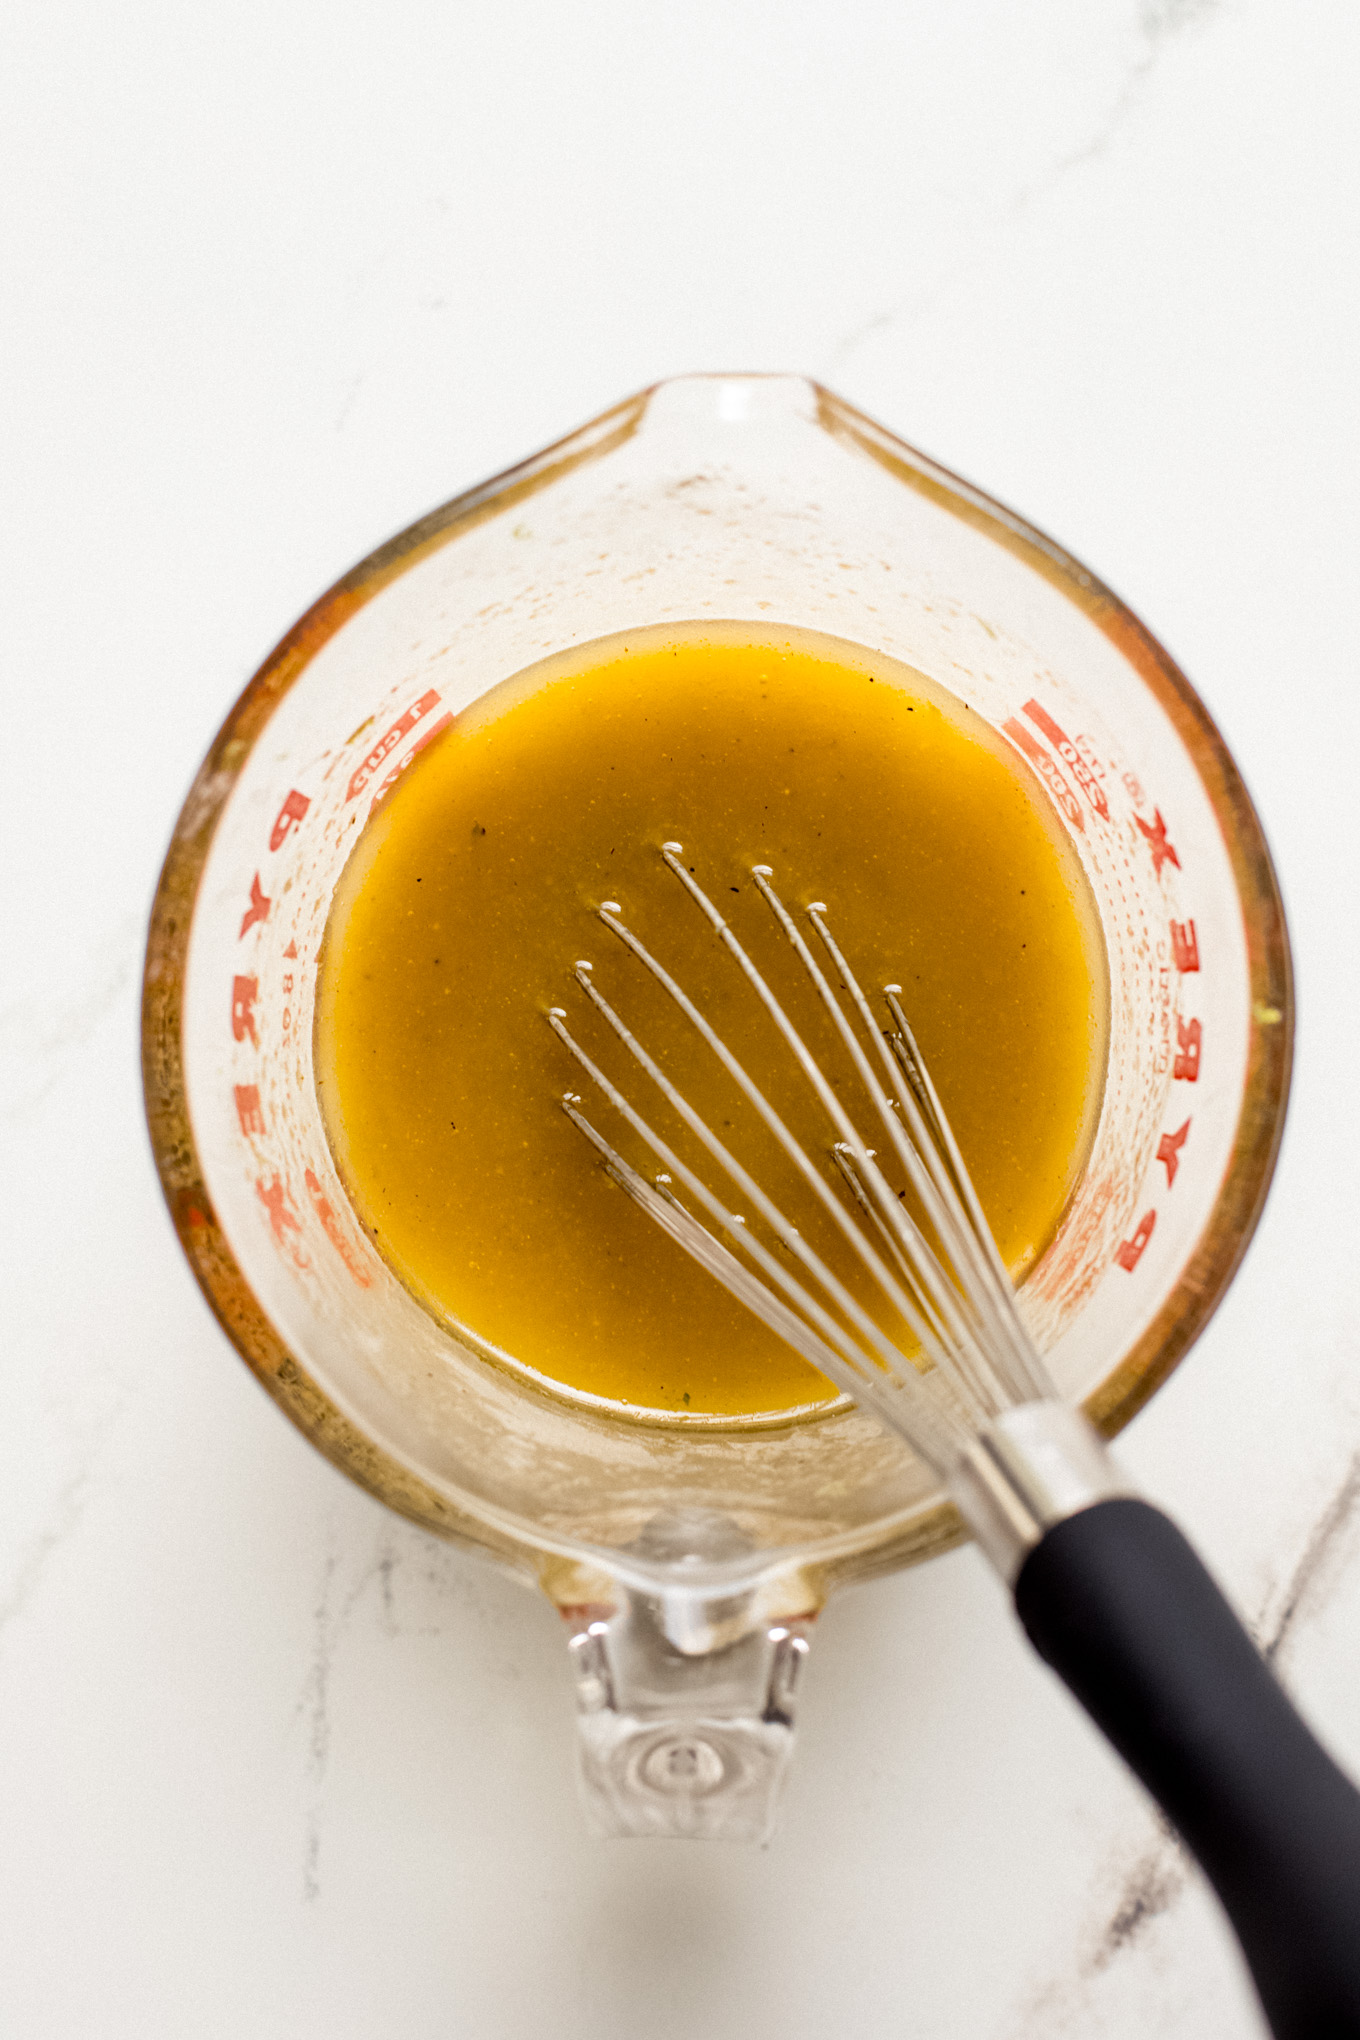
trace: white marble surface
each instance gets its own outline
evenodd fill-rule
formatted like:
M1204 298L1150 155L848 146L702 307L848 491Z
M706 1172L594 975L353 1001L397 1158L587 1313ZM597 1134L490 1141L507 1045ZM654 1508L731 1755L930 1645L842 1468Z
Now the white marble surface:
M1177 653L1223 726L1265 816L1293 920L1302 1012L1293 1111L1270 1209L1232 1295L1191 1359L1126 1437L1126 1458L1220 1568L1332 1744L1360 1768L1360 1315L1357 1311L1356 557L1360 17L1346 0L1074 0L665 5L236 0L16 3L3 28L3 603L5 907L0 1572L0 2026L19 2040L373 2040L775 2040L1251 2037L1257 2019L1212 1904L1084 1721L1021 1646L1001 1595L970 1551L840 1600L820 1624L781 1831L764 1852L584 1840L573 1797L567 1664L547 1604L386 1515L317 1459L268 1404L207 1316L162 1212L140 1119L135 1043L139 947L159 860L184 788L224 709L283 627L348 564L411 517L660 374L703 366L806 368L1054 533L1123 593Z

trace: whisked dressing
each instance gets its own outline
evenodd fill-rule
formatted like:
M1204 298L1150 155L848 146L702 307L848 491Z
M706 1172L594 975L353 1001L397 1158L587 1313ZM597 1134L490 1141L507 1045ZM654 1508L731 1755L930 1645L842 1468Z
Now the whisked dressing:
M830 899L844 944L874 982L897 981L1004 1259L1018 1276L1044 1251L1079 1175L1094 1128L1106 1056L1106 968L1095 908L1071 845L1031 771L978 716L911 669L837 640L776 628L689 623L601 641L532 669L485 696L422 755L364 831L336 894L320 968L316 1048L321 1099L337 1163L368 1234L415 1296L490 1352L573 1393L683 1417L785 1413L831 1400L837 1391L666 1240L603 1172L583 1165L580 1138L555 1105L574 1077L568 1057L531 1010L559 1003L572 961L590 957L602 986L633 968L592 916L602 898L618 900L647 942L698 995L739 1052L763 1053L709 930L655 885L657 845L672 839L704 846L703 880L775 983L790 967L751 888L751 863L773 865L786 899ZM653 1049L709 1118L739 1116L658 988L629 979L629 1008Z

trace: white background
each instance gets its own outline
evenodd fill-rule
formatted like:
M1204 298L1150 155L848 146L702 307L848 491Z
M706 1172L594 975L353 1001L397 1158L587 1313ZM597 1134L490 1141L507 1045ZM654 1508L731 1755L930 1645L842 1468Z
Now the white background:
M1188 1363L1126 1436L1125 1459L1193 1531L1334 1746L1360 1768L1360 1324L1357 1320L1356 558L1360 14L1344 0L898 0L898 5L644 0L257 1L13 0L0 33L0 347L4 895L0 1629L0 2029L19 2040L635 2040L1059 2040L1067 2034L1236 2040L1260 2030L1216 1911L1096 1737L1020 1643L1003 1596L970 1550L841 1599L819 1624L780 1833L766 1851L584 1840L573 1795L568 1673L555 1616L523 1589L391 1518L322 1463L273 1410L207 1316L162 1211L140 1118L135 1046L140 948L155 875L184 788L227 706L282 629L353 560L420 513L661 374L708 367L808 370L1059 537L1139 609L1185 665L1235 749L1273 841L1295 933L1301 1020L1293 1114L1268 1214L1229 1300Z

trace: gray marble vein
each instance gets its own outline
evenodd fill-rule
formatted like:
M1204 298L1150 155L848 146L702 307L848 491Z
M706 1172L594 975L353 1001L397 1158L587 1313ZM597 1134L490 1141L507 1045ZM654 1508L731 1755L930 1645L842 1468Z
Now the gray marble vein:
M1114 95L1095 117L1085 140L1060 154L991 210L991 233L1011 230L1071 175L1103 157L1134 118L1170 45L1180 36L1205 22L1216 10L1221 0L1143 0L1133 26L1132 47ZM943 278L937 278L929 287L908 290L852 328L835 343L818 375L832 382L868 342L929 315L943 287L972 263L977 253L976 241L959 245L955 260Z
M305 1903L313 1903L320 1896L321 1822L324 1790L331 1745L330 1693L332 1669L338 1633L348 1610L336 1611L335 1591L339 1557L332 1539L326 1554L312 1618L312 1658L299 1709L307 1721L306 1768L308 1799L305 1821L301 1892Z
M0 1012L0 1123L17 1124L32 1115L61 1079L73 1056L88 1044L134 978L144 937L141 915L127 913L97 946L82 983L63 996L17 1001Z
M107 1438L126 1408L126 1398L121 1396L106 1407L88 1433L80 1461L58 1489L45 1520L22 1551L8 1584L0 1592L0 1633L22 1615L41 1586L52 1560L78 1529L94 1489L96 1468Z

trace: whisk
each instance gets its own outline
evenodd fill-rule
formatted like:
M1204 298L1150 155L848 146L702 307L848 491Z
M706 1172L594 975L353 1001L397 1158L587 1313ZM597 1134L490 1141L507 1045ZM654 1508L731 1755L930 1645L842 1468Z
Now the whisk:
M641 1072L717 1168L707 1176L688 1164L575 1037L560 1006L547 1019L578 1065L661 1166L650 1177L627 1161L587 1117L580 1094L568 1092L562 1104L613 1180L678 1244L789 1345L905 1441L936 1473L1012 1594L1027 1636L1154 1796L1204 1868L1234 1925L1276 2040L1334 2040L1360 2035L1360 1795L1303 1724L1190 1545L1165 1514L1138 1497L1083 1414L1062 1400L1017 1308L1011 1282L902 1005L900 985L882 986L885 1027L835 940L824 901L803 909L824 963L775 889L770 865L753 864L750 878L792 949L853 1070L871 1144L777 995L671 841L659 855L741 972L821 1108L826 1138L811 1152L685 991L607 900L597 918L665 991L745 1098L841 1243L839 1273L699 1113L596 985L591 962L576 963L575 982ZM913 1204L888 1179L894 1162ZM883 1329L884 1319L908 1328L900 1341Z

